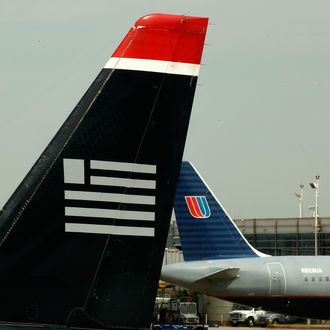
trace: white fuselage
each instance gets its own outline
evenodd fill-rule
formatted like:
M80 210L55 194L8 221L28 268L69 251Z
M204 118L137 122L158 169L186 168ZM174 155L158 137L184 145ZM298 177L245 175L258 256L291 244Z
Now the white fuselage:
M185 262L164 266L161 275L162 280L187 288L191 290L224 299L252 306L289 314L320 318L330 318L330 312L328 308L330 299L330 257L324 256L287 256L283 257L242 258ZM238 269L234 275L225 277L207 276L229 268ZM306 301L314 301L314 307L309 304L306 305Z

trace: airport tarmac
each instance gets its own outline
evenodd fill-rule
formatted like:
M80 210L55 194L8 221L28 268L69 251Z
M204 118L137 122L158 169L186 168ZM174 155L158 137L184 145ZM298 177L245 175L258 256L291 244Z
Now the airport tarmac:
M330 326L329 324L325 325L316 325L310 324L312 325L300 324L294 324L286 325L282 324L282 325L271 326L265 327L254 327L250 329L257 330L259 330L264 329L262 330L268 329L272 329L272 330L276 329L281 330L292 330L296 329L303 330L330 330ZM209 330L238 330L245 330L249 329L249 327L240 327L224 326L220 326L218 327L209 327Z
M246 330L250 328L246 327L240 327L224 326L221 326L217 327L210 327L207 329L212 330L235 330L233 329L238 330ZM251 329L259 330L263 329L264 330L265 328L254 327Z

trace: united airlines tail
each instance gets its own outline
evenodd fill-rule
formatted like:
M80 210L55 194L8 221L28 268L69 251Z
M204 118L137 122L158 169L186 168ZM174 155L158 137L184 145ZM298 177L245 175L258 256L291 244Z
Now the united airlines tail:
M232 258L256 257L265 255L253 248L241 233L235 224L212 192L192 164L188 162L182 162L174 205L175 214L180 236L183 253L185 261Z
M143 17L136 22L58 132L4 207L0 215L0 322L30 326L51 325L70 327L119 329L147 329L150 324L176 188L208 22L207 18L155 14Z

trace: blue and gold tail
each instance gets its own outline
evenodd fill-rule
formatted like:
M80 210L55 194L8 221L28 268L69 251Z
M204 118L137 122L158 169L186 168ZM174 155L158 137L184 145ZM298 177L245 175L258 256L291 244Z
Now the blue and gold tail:
M192 164L186 161L182 162L174 206L175 214L180 236L181 243L185 261L190 261L215 259L255 257L266 256L255 249L250 245L199 174Z

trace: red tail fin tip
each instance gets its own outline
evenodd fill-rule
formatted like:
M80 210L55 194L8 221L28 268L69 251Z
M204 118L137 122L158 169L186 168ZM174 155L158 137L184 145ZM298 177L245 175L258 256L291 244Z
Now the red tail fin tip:
M131 70L159 72L197 76L199 71L208 22L208 18L162 14L152 14L144 16L137 21L126 36L107 63L105 68L131 69Z

